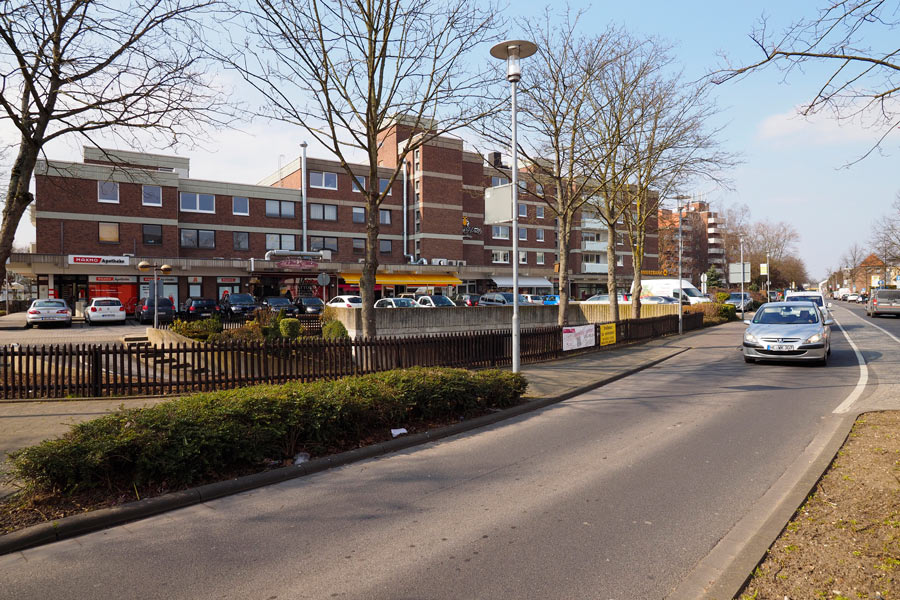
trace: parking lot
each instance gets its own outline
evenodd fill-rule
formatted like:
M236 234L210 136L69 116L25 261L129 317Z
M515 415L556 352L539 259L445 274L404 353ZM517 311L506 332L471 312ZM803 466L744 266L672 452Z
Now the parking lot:
M147 325L140 325L135 321L129 320L124 324L110 324L87 326L78 319L70 328L57 325L48 325L25 329L25 313L15 313L0 318L0 345L18 344L23 345L62 344L121 344L121 338L126 335L142 334L146 331Z

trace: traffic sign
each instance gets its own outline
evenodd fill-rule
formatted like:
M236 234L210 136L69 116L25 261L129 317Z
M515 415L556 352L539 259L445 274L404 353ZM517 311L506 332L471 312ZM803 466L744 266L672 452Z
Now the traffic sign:
M702 273L704 274L701 274L700 279L701 282L706 283L708 280L708 276L706 273Z
M330 283L331 279L329 274L325 273L320 273L317 277L317 283L321 286L326 286Z
M729 266L728 282L733 284L742 282L741 277L741 263L731 263ZM747 262L743 263L744 267L743 272L743 283L750 283L750 274L751 263Z

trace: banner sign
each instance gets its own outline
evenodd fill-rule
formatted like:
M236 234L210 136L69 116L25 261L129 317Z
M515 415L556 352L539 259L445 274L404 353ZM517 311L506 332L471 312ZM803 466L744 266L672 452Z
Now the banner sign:
M217 283L222 284L240 284L240 277L217 277Z
M130 257L124 256L101 256L79 255L68 255L68 264L73 265L77 264L98 265L109 265L126 266L130 264Z
M310 270L314 270L318 268L318 262L310 260L298 259L288 259L277 262L278 268L291 269Z
M615 344L616 342L616 323L610 323L608 324L604 324L600 326L600 346Z
M171 284L178 283L178 278L174 276L157 276L156 280L161 283L167 283ZM139 280L143 283L154 282L154 278L151 274L151 276L141 276Z
M138 280L136 276L96 276L92 275L87 278L90 283L134 283Z
M569 351L584 348L592 347L596 344L595 335L595 327L592 323L591 325L568 327L563 327L563 351Z

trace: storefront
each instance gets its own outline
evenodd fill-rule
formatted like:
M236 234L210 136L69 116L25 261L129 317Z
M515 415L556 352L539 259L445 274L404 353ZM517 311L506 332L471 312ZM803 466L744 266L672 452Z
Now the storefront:
M94 298L101 297L109 297L118 298L126 308L126 312L129 314L133 313L135 306L138 301L138 289L137 276L117 275L90 275L88 278L88 293L87 302Z
M392 273L376 273L375 293L376 298L387 297L393 297L406 292L433 294L452 295L456 287L463 282L454 275L446 274L414 274ZM341 273L340 277L342 281L339 285L340 294L359 294L359 287L360 273Z

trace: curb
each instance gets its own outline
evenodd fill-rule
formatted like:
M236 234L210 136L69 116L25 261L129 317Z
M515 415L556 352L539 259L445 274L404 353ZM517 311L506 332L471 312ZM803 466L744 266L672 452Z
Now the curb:
M522 404L434 430L402 437L305 462L299 465L278 468L229 480L212 483L118 506L76 515L36 525L0 536L0 555L7 554L66 539L222 497L318 473L333 468L431 442L489 425L549 406L637 373L690 350L690 347L676 348L665 356L580 387L557 396L527 400Z

